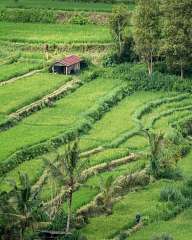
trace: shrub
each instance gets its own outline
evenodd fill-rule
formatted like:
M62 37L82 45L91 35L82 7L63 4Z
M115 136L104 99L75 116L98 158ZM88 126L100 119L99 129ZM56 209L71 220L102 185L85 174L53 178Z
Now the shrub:
M74 15L70 18L69 22L73 24L84 25L89 23L89 19L87 17L82 14L84 13L79 13L81 14Z
M181 203L183 199L183 196L180 190L173 186L168 186L161 190L160 195L160 200L163 201L171 201L177 204L177 203Z
M184 183L181 188L181 192L183 196L187 199L192 199L192 177L190 178L184 182Z
M132 85L135 90L160 90L169 91L188 92L192 92L192 87L191 80L190 78L186 78L184 82L181 78L177 76L169 74L164 74L157 71L154 71L150 78L148 74L144 66L145 65L140 65L138 64L131 68L130 67L130 71L126 73L125 79L129 81L131 81Z
M147 174L145 170L142 171L138 172L137 172L119 177L114 183L114 188L113 192L114 195L118 195L121 194L121 195L125 194L133 189L137 187L143 187L149 184L150 180L150 176Z
M170 235L166 233L161 234L163 235L157 236L152 237L152 240L174 240L171 235Z
M134 50L134 41L132 37L129 37L125 40L122 52L120 57L117 53L113 52L103 57L103 59L102 63L104 67L109 67L114 65L115 64L125 63L132 62L138 62L139 59Z
M63 210L62 209L58 211L58 212L51 223L48 227L48 230L51 230L60 231L64 229L66 225L67 221L67 216Z
M118 58L117 54L113 53L111 53L109 54L104 56L102 60L102 65L105 67L110 67L118 63Z
M4 9L0 10L0 21L17 22L31 22L52 23L56 23L57 17L54 11L38 9Z
M85 57L84 56L81 60L80 67L81 65L81 69L85 69L91 66L92 64L90 59Z

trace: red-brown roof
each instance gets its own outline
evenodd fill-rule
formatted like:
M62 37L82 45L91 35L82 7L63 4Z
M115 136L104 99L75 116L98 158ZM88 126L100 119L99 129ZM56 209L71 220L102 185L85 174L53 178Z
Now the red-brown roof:
M70 66L74 64L80 63L81 61L81 60L78 56L73 55L69 56L63 59L63 60L58 61L56 62L62 64L66 66Z

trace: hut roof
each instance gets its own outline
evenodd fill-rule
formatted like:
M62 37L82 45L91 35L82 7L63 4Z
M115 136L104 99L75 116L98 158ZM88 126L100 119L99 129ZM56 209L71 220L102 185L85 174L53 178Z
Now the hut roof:
M56 63L59 63L65 66L70 66L74 64L80 63L81 61L80 57L79 57L75 55L72 55L67 57L62 60L57 61Z

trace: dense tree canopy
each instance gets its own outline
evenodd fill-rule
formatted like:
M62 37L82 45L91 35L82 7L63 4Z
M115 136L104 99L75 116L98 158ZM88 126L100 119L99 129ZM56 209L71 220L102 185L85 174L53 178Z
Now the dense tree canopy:
M184 72L190 65L192 62L192 0L163 0L162 8L163 16L163 39L164 37L163 46L163 50L165 53L166 60L169 67L174 67L180 69L181 76L183 79Z
M159 1L155 0L139 0L137 8L134 15L134 31L135 49L141 59L143 59L145 63L147 63L149 73L151 76L153 69L153 59L158 53L159 41L160 37L159 18Z
M129 22L129 17L130 15L127 6L123 4L113 7L112 14L110 22L110 27L112 34L113 37L117 47L119 57L121 56L123 52L124 44L126 37L126 32Z

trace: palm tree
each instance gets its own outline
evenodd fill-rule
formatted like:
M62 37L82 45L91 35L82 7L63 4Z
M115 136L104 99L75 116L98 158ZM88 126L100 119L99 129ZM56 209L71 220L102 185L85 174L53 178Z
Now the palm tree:
M22 240L24 239L24 231L30 227L34 229L36 223L39 222L42 216L41 207L42 206L41 201L37 198L37 194L31 191L31 186L29 180L28 175L24 173L19 173L19 182L18 186L14 181L12 181L13 189L10 194L4 192L0 194L0 212L4 219L6 223L4 227L5 231L12 232L19 232L19 239Z
M144 135L144 136L148 138L149 145L150 149L149 158L150 156L150 170L153 176L157 176L157 174L159 166L159 153L161 152L162 148L163 141L164 137L164 134L162 133L156 133L148 129L144 129L139 132Z
M180 172L178 171L177 164L178 161L181 157L181 152L182 146L175 143L175 139L174 138L177 138L177 134L173 139L172 139L166 136L165 134L161 133L156 133L147 129L143 130L140 131L148 138L150 150L150 171L152 175L156 178L180 178L181 176Z
M85 161L79 161L80 159L80 153L78 145L78 140L77 140L72 143L67 144L65 151L63 154L59 154L57 155L55 160L54 161L46 160L50 169L51 175L52 175L54 180L60 182L60 184L64 185L66 189L67 208L68 208L67 212L67 216L66 233L69 233L70 229L71 220L72 214L72 209L73 193L75 189L76 184L80 181L80 177L82 172L85 168Z
M111 174L105 181L102 180L101 184L101 188L102 200L103 206L107 213L111 213L112 200L113 194L113 188L114 190L113 186L114 178Z

